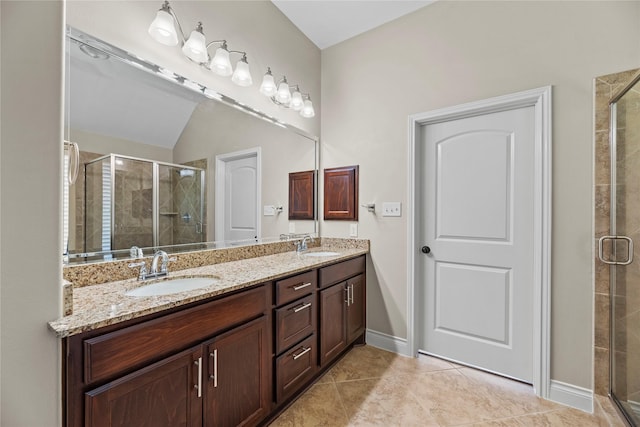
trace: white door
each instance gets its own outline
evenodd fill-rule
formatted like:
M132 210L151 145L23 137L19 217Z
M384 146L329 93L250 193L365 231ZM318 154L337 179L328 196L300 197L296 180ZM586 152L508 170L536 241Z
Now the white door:
M256 239L260 236L260 218L258 214L260 203L260 154L259 149L245 151L216 156L216 191L215 204L216 213L215 226L216 232L215 241L232 241Z
M421 131L421 182L423 191L419 222L422 253L417 262L421 263L423 336L419 347L424 352L528 382L533 382L534 226L535 110L532 106L423 125Z

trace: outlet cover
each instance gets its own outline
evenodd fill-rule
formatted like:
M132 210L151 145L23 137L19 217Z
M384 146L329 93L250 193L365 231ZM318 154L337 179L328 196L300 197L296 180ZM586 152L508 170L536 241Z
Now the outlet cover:
M289 225L289 233L295 233L295 224L294 222L290 222Z
M349 233L350 237L358 237L358 224L356 223L352 224L350 224L350 226Z
M382 216L387 217L400 217L401 215L401 202L384 202L383 205L383 209Z

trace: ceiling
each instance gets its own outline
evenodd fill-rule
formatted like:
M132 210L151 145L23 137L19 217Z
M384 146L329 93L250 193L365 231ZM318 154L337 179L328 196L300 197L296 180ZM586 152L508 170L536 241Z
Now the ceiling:
M321 49L326 48L362 33L433 3L437 0L271 0L309 39Z

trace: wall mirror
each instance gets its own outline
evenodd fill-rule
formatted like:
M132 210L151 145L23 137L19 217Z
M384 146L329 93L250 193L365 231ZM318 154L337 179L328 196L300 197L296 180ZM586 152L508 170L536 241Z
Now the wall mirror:
M130 247L138 246L147 256L159 248L171 253L274 241L302 234L318 234L317 205L312 220L290 221L288 217L289 173L318 169L318 138L240 103L228 97L68 26L66 47L65 139L79 145L79 172L75 183L69 184L65 167L64 233L65 263L109 261L135 256ZM74 162L76 154L65 152L65 162Z

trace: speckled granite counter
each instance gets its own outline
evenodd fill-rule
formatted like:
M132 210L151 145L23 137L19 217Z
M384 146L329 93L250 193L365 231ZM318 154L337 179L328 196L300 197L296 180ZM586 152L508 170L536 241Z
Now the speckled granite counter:
M48 324L58 337L62 338L106 326L220 295L286 276L320 267L368 253L368 244L356 248L345 245L334 244L311 249L307 252L334 251L340 255L324 257L305 256L292 251L271 255L198 267L169 273L169 278L186 277L216 277L215 283L210 286L195 290L159 296L143 297L133 297L124 294L131 289L152 283L152 281L142 282L132 279L74 288L73 293L73 314L63 317Z

